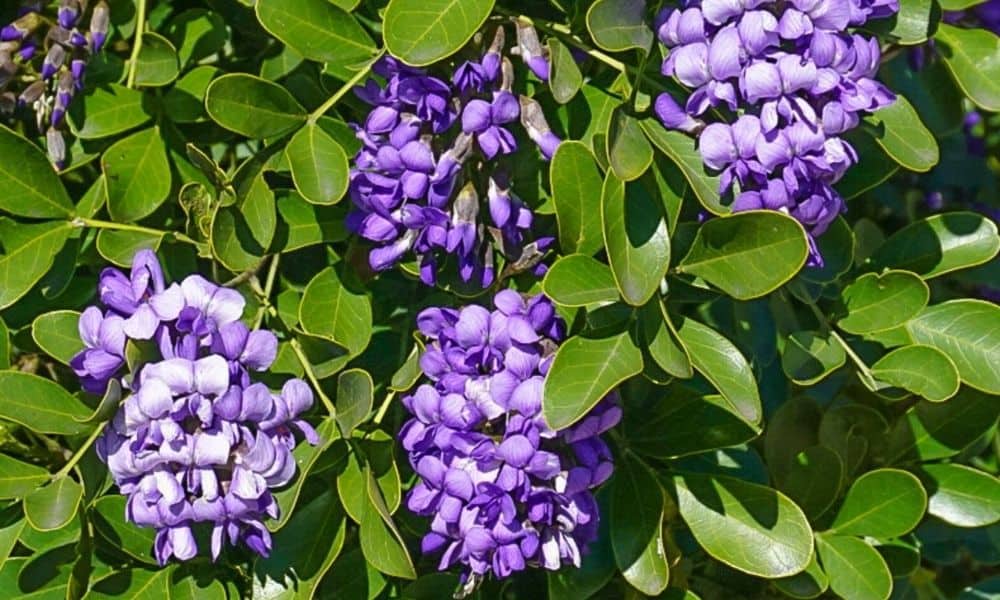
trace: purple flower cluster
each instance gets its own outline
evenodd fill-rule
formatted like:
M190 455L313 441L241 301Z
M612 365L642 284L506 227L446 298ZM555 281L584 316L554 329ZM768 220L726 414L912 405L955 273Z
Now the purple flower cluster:
M43 13L43 3L36 0L23 1L18 18L0 30L0 113L11 113L17 106L32 106L39 131L45 134L50 158L56 165L62 165L67 154L63 134L65 115L74 96L82 87L87 64L93 54L100 51L105 43L109 27L109 8L106 0L99 0L90 12L86 32L83 28L87 0L61 0L54 20L49 20ZM8 89L12 83L24 80L33 81L19 93Z
M300 417L313 403L312 391L301 379L288 380L278 395L251 379L251 373L266 371L276 357L277 339L270 331L250 330L240 321L246 300L237 292L214 284L195 274L167 287L159 262L151 250L137 252L129 275L109 267L100 276L99 293L104 309L92 306L81 315L78 328L86 347L70 362L86 390L100 394L113 378L130 392L96 444L99 456L106 462L121 493L127 496L126 518L136 524L157 529L153 553L162 565L172 556L184 561L198 554L193 529L197 523L212 523L211 552L217 559L226 538L232 546L241 542L260 555L268 556L272 542L263 520L278 517L278 505L269 490L287 483L295 476L296 464L291 452L297 444L291 428L293 424L313 445L318 441L316 431ZM160 359L133 365L131 374L122 374L128 340L155 347Z
M609 478L613 469L611 453L599 435L619 422L622 410L609 395L588 416L570 428L553 432L541 417L543 381L566 327L544 295L526 300L510 289L495 294L495 311L473 304L460 309L428 308L418 315L418 327L429 343L419 362L430 382L402 401L413 416L404 426L399 437L420 480L409 492L408 509L431 518L431 529L422 540L423 553L442 553L439 570L462 564L463 591L469 593L490 571L499 579L533 565L554 571L564 564L580 565L581 554L596 536L599 511L591 490Z
M871 18L887 17L898 11L898 0L687 0L685 7L665 10L657 21L658 38L670 50L661 71L693 90L683 107L667 93L659 96L654 107L665 127L699 134L699 150L706 166L721 173L720 193L734 195L732 210L770 209L786 212L801 222L812 237L821 235L846 205L833 186L858 159L854 149L839 136L858 125L861 113L874 111L893 102L895 96L874 78L882 56L877 40L848 30L863 25ZM732 118L708 119L712 108ZM814 250L813 261L822 260Z
M1000 36L1000 0L987 0L962 11L946 11L942 19L946 22L954 24L967 24L985 29L991 31Z
M373 70L385 83L369 80L356 94L373 107L363 124L356 126L357 137L364 143L352 165L350 192L354 207L348 218L348 228L375 244L369 255L370 266L378 271L393 267L411 252L418 258L420 277L427 285L435 285L444 257L454 255L460 280L487 288L496 278L494 247L508 260L517 261L540 254L551 240L528 241L534 214L512 191L507 175L492 162L517 151L519 145L511 129L519 120L546 157L551 157L560 141L550 130L535 101L513 94L513 66L504 55L504 35L501 27L480 59L461 62L447 81L388 57L378 61ZM480 217L482 196L487 198L489 221ZM537 67L540 56L521 53ZM487 181L473 181L473 174L488 173Z

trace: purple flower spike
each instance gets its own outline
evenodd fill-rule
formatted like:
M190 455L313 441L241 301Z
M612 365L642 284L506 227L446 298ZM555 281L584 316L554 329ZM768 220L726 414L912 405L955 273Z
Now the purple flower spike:
M154 252L144 249L135 255L130 275L108 268L101 274L100 297L106 308L90 307L80 316L79 331L86 348L70 361L85 390L100 394L113 378L128 392L113 420L106 427L96 446L101 459L106 462L121 493L127 497L125 518L140 526L157 529L153 552L161 566L173 558L187 561L198 554L195 530L211 528L211 555L217 559L225 544L243 544L263 557L271 553L271 538L263 522L279 515L272 490L288 483L296 473L294 425L311 445L319 442L317 433L301 416L314 404L311 389L299 379L287 380L279 395L251 379L249 374L266 370L276 357L277 339L270 331L250 331L240 320L245 302L237 292L216 285L195 274L180 283L168 285ZM161 359L133 365L130 375L121 374L127 342L153 338Z
M418 315L417 326L429 342L419 364L430 381L402 401L413 417L403 426L399 437L419 480L406 497L409 510L432 519L420 546L425 554L440 554L439 571L460 564L462 586L455 597L468 596L489 573L499 579L533 566L555 571L567 565L579 566L589 543L596 538L599 515L592 490L612 476L613 462L609 448L599 436L617 424L622 414L613 393L578 423L562 431L552 431L541 416L543 379L566 328L551 302L542 295L527 299L509 289L494 296L495 311L473 304L460 309L427 308Z

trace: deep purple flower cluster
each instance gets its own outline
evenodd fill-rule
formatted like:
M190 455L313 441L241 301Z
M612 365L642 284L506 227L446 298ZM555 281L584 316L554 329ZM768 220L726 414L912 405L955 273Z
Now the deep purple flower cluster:
M508 289L495 295L495 311L474 304L460 309L428 308L418 315L418 327L429 343L419 362L430 382L402 401L413 416L404 426L399 437L420 480L408 495L408 508L419 515L432 517L431 529L422 540L423 553L443 552L438 569L445 570L457 563L463 565L463 591L468 593L491 571L499 579L533 565L554 571L564 564L580 565L581 554L596 536L599 511L591 490L608 479L613 469L611 453L599 435L619 422L622 410L609 395L588 416L570 428L553 432L541 417L543 382L560 340L565 336L565 325L548 299L540 295L526 301L517 293Z
M90 12L86 31L82 30L87 2L83 0L61 0L53 23L43 15L43 3L37 0L23 1L17 19L0 30L0 113L12 113L17 106L30 106L34 112L39 131L45 134L50 158L56 165L62 165L67 154L63 135L65 115L74 96L82 87L87 64L93 54L100 51L105 43L109 27L109 8L106 0L99 0ZM26 79L33 82L19 92L9 89L11 84Z
M943 16L943 21L954 24L966 24L988 30L1000 36L1000 0L986 0L986 1L962 11L947 11Z
M246 300L237 292L214 284L195 274L167 287L159 262L151 250L137 252L129 276L114 268L106 268L100 276L99 293L104 309L92 306L81 315L78 328L86 347L70 362L86 390L101 394L113 378L130 392L96 444L99 456L106 462L121 493L127 496L126 518L139 525L158 529L153 550L161 565L172 556L187 561L198 552L192 527L198 523L212 523L211 547L213 558L219 555L226 537L233 546L241 542L261 555L268 556L272 542L263 520L278 517L278 505L269 490L288 483L297 471L292 452L297 443L290 427L296 426L310 443L317 443L317 432L299 416L313 404L312 390L301 380L289 380L278 395L250 378L251 373L266 371L276 357L277 339L270 331L250 330L240 321ZM133 365L131 374L122 374L129 339L155 347L161 359Z
M560 141L550 130L535 101L512 93L513 65L504 55L504 29L499 28L493 42L478 61L468 60L457 65L449 82L389 57L380 60L373 70L385 83L369 80L357 95L373 107L364 123L355 127L363 146L354 159L350 189L354 209L348 217L349 228L374 244L368 259L374 270L390 269L411 252L419 259L420 278L428 285L435 284L443 258L453 254L461 281L487 287L496 279L494 247L512 262L541 252L551 240L529 241L533 212L511 191L511 182L494 161L517 151L519 145L511 129L519 120L546 157L551 157ZM521 51L526 61L540 69L537 52ZM470 175L488 173L488 180L478 188ZM489 221L481 217L481 197L487 197Z
M682 108L668 93L657 98L655 110L666 127L699 134L699 150L707 167L721 173L720 193L734 195L733 211L767 208L786 212L801 222L812 237L821 235L836 216L846 208L843 199L832 187L858 159L854 149L839 136L858 125L860 115L893 103L894 95L874 78L882 58L877 39L848 31L874 18L882 18L897 12L899 0L688 0L683 8L665 10L658 21L658 38L670 50L661 71L693 90ZM712 107L733 117L721 120L708 119ZM814 261L821 260L814 248Z

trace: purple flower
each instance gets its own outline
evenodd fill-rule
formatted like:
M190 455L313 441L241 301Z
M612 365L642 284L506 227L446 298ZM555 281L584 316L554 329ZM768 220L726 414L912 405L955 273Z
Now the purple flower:
M245 302L238 293L191 274L180 284L167 285L156 255L146 249L135 254L130 275L108 268L101 275L99 292L106 311L91 306L80 316L80 335L87 347L70 362L87 391L100 394L113 377L129 392L96 444L100 458L105 461L121 493L127 497L126 518L140 526L157 529L153 552L161 565L172 557L186 561L199 553L194 532L207 523L211 528L211 555L217 559L226 541L232 545L242 543L264 557L271 551L271 539L263 521L278 517L278 506L270 490L288 483L296 475L294 426L312 444L318 443L318 435L301 416L313 403L312 391L298 378L287 381L279 394L251 380L250 373L266 371L276 356L277 340L272 332L248 329L240 320ZM127 341L153 338L160 359L136 364L127 376L121 375Z
M439 570L461 564L463 587L459 594L469 594L490 572L499 579L532 566L555 570L567 564L579 566L588 544L595 539L599 512L591 490L608 479L613 469L611 453L599 435L616 425L622 414L612 394L577 424L560 431L551 430L541 416L543 380L566 327L549 300L541 295L526 300L515 291L505 290L494 296L495 311L473 304L460 309L430 307L418 314L417 326L428 342L419 366L430 381L402 401L413 417L401 429L400 440L419 479L407 496L407 507L417 514L431 518L430 529L420 544L424 553L440 555Z

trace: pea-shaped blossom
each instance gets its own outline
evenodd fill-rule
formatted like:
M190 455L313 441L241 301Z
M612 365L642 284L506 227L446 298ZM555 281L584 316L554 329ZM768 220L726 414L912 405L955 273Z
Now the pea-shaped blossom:
M498 256L522 269L533 268L551 239L528 240L534 214L514 195L500 159L520 151L514 130L520 119L530 139L535 140L548 158L560 140L551 132L535 102L512 93L514 69L505 55L504 28L500 28L479 59L458 63L448 81L422 69L411 68L388 56L372 67L383 83L371 80L357 90L358 97L373 106L364 122L354 127L363 145L352 162L350 193L354 208L348 217L348 227L374 245L369 254L369 265L376 271L390 269L412 254L417 258L420 277L427 285L435 284L449 257L454 259L448 265L464 283L486 288L495 281ZM494 205L500 189L505 202L516 219L498 219ZM486 199L491 210L479 210Z
M217 559L225 543L242 544L266 557L271 549L271 537L263 522L278 515L278 506L270 490L288 483L296 475L294 426L314 445L318 435L301 416L314 403L311 389L300 379L289 379L278 394L252 379L252 373L266 371L277 356L277 339L270 331L250 330L240 320L246 302L237 291L218 286L198 275L190 275L181 282L167 285L159 262L151 250L137 252L129 275L111 267L100 273L99 296L103 307L89 306L80 317L79 329L86 347L71 360L85 390L102 394L113 378L128 393L95 446L126 500L126 518L135 524L157 529L153 553L162 565L172 556L184 561L198 554L194 531L202 523L211 525L211 555ZM133 365L130 373L124 373L126 344L130 341L153 345L159 358Z
M66 153L63 132L66 128L65 115L74 96L82 88L86 67L92 56L104 47L109 28L109 6L105 0L98 0L88 12L86 0L60 0L55 15L43 14L43 3L33 0L22 1L16 20L0 28L0 113L11 112L16 108L30 106L34 112L39 132L45 135L51 160L59 166L64 162ZM11 89L21 82L29 82L21 90Z
M618 423L621 413L613 393L577 424L557 432L548 427L541 414L542 388L555 351L565 335L565 325L544 295L526 299L510 289L494 296L495 311L473 304L460 309L428 308L418 315L418 328L429 342L419 364L429 380L402 401L413 417L403 426L399 436L419 479L407 496L407 507L418 515L431 517L430 530L422 539L422 552L440 554L439 570L461 565L462 587L458 595L469 594L490 572L499 579L532 566L555 570L565 565L579 566L588 544L595 539L599 516L592 490L610 477L613 467L611 452L599 435Z
M851 31L872 19L888 17L898 11L898 0L689 0L680 8L666 9L656 22L658 37L669 50L661 71L692 90L683 105L665 92L655 102L655 111L665 127L698 135L698 147L706 166L721 173L720 193L733 197L732 210L771 209L788 213L802 223L812 239L822 234L837 215L845 210L845 203L833 186L858 159L856 151L840 136L858 125L861 116L894 102L894 95L875 78L882 56L876 39ZM812 262L822 262L813 243ZM719 112L735 115L729 119L711 116Z

